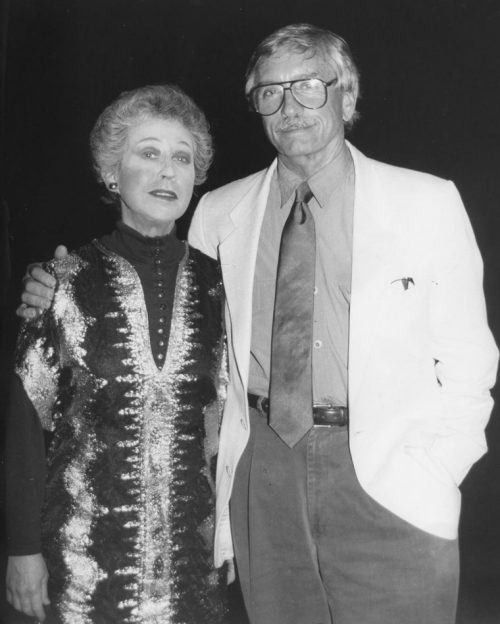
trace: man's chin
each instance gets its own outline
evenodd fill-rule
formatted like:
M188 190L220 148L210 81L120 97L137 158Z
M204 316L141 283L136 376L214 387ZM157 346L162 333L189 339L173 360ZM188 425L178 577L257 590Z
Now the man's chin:
M280 146L279 152L284 158L291 159L297 158L306 157L310 155L314 152L312 145L301 142L294 141Z

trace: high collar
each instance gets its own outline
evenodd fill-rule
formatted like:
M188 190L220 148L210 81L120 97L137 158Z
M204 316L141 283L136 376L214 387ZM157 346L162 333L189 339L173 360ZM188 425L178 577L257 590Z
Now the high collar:
M171 264L178 263L182 257L185 251L185 246L183 242L179 241L176 235L176 226L166 235L159 237L147 237L122 222L118 222L114 231L109 235L102 237L101 242L104 246L121 256L133 265L150 263L153 256L159 253L166 264Z

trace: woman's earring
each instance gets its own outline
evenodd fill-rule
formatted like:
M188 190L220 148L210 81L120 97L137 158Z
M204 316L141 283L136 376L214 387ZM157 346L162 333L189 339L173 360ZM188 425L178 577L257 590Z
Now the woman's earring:
M118 187L117 183L113 182L109 184L109 189L112 191L116 191L116 190Z

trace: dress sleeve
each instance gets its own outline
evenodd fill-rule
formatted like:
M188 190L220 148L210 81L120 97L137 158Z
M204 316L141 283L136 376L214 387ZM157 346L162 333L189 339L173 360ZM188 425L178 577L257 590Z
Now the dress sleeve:
M40 523L40 516L44 493L45 481L45 459L44 436L39 418L18 376L13 373L10 385L10 398L7 410L6 427L6 448L5 452L6 468L6 504L7 555L27 555L41 552Z
M205 459L212 482L213 490L215 496L215 486L216 466L219 442L219 435L224 405L227 397L228 375L227 346L223 312L224 306L224 293L219 268L216 270L216 283L212 290L212 295L214 306L214 312L211 322L216 332L215 365L212 372L214 385L216 393L214 400L204 409L205 429Z
M54 427L54 414L56 410L59 382L61 374L58 324L52 308L32 321L26 321L22 324L17 341L15 356L15 371L12 375L6 423L6 458L7 545L9 555L21 555L34 554L41 551L41 541L40 514L44 498L45 482L45 449L44 430L52 431Z

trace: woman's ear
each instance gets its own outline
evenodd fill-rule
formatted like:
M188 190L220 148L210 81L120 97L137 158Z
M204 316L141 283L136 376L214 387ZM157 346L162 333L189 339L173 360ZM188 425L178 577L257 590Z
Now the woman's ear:
M107 188L112 192L117 192L118 186L115 173L113 172L107 172L102 174L102 178Z

